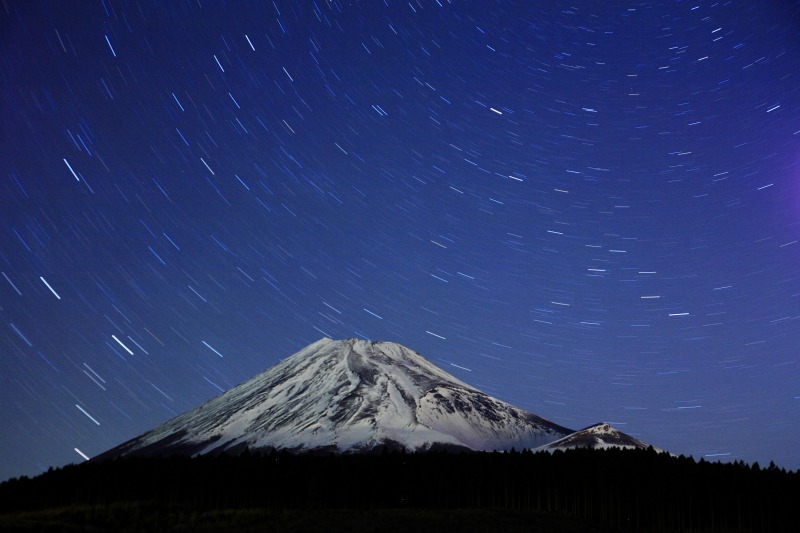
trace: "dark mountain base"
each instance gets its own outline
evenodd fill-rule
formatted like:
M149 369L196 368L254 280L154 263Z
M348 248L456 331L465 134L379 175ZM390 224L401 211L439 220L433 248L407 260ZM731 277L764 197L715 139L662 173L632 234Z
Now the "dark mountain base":
M451 453L348 455L243 454L239 456L118 459L61 468L31 479L16 479L0 484L0 529L38 529L175 530L366 531L448 530L471 531L499 530L512 531L797 531L798 521L795 508L800 498L800 474L774 468L761 469L756 465L710 463L643 450L574 450L552 453Z

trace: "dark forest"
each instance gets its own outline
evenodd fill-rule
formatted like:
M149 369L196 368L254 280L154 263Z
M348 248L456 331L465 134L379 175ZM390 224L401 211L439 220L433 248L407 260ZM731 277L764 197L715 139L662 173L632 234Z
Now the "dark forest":
M422 531L438 529L528 531L738 531L795 532L800 526L796 508L800 501L800 473L740 462L722 464L642 450L600 450L576 449L563 452L460 453L444 452L413 453L390 451L368 455L308 455L277 452L265 454L245 452L237 456L114 459L52 469L36 478L16 478L0 484L0 527L7 529L45 529L214 530L220 529L289 531L316 530Z

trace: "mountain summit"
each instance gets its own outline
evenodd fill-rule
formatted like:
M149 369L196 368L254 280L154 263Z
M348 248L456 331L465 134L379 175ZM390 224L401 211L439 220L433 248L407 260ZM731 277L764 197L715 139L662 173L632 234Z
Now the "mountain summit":
M203 404L153 429L100 455L97 459L134 455L205 454L249 450L270 450L359 452L387 448L401 448L409 451L445 448L489 451L545 447L557 441L567 447L573 431L494 398L466 384L434 365L417 353L399 344L352 339L339 341L323 338L285 359L275 366ZM634 442L626 434L608 431L605 436L623 436L618 445L629 446ZM603 445L613 445L615 438L604 438ZM584 439L576 439L581 443L592 443Z

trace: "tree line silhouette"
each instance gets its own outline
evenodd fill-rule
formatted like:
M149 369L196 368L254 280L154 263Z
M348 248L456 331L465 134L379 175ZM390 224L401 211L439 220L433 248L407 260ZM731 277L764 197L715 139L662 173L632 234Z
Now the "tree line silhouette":
M306 510L345 509L359 511L382 509L438 510L457 509L486 509L557 514L574 517L589 525L613 531L740 531L793 532L800 530L800 473L771 466L764 468L739 462L723 464L659 453L653 450L581 449L554 452L466 453L443 452L409 453L388 450L372 454L326 455L244 452L236 456L123 458L53 469L35 478L16 478L0 484L0 514L87 505L105 506L127 502L146 503L169 509Z

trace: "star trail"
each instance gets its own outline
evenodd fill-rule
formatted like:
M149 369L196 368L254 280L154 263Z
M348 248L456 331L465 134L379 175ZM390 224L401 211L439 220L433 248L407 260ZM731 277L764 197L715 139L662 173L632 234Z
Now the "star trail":
M800 5L796 2L559 2L497 1L253 2L95 0L77 3L46 1L0 3L0 78L2 82L0 178L0 479L85 460L217 395L321 337L385 340L407 345L468 384L564 426L579 429L602 420L672 453L800 468L800 87Z

